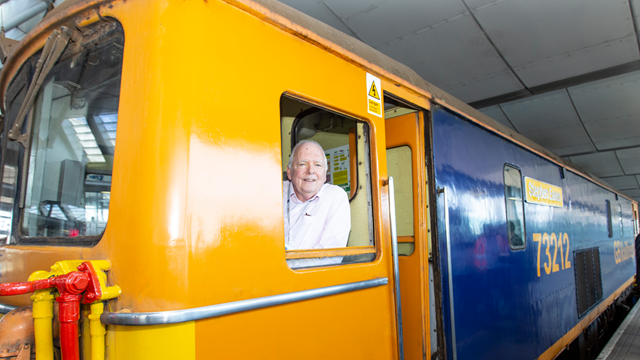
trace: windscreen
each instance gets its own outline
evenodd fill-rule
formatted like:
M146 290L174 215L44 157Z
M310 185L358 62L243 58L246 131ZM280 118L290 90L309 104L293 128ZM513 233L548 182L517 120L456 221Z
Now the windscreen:
M20 236L28 238L67 238L70 242L97 238L104 232L108 219L114 154L115 150L124 42L124 35L120 23L110 19L104 19L83 33L88 35L78 40L70 41L59 59L51 69L44 73L44 80L39 87L21 131L28 141L19 141L25 146L23 159L16 166L21 168L19 178L22 188L18 194L20 218ZM41 53L33 56L31 67L35 68ZM10 108L9 112L16 112L17 108ZM8 167L6 163L4 169L6 176ZM29 79L26 88L32 86Z

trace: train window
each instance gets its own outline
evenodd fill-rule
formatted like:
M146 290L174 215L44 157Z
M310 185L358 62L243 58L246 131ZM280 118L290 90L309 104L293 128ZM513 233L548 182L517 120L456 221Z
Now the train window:
M20 180L23 188L20 232L22 236L20 242L26 243L43 240L57 244L90 244L96 242L105 229L109 213L110 191L115 145L124 40L122 27L116 21L105 19L94 25L96 31L86 33L89 38L82 38L77 42L78 46L68 46L58 61L47 74L35 97L35 103L21 131L27 135L31 131L30 141L25 141L26 159Z
M612 218L612 213L611 204L609 200L605 200L606 212L606 216L608 233L608 237L611 238L613 237Z
M411 164L411 148L408 146L402 146L394 148L387 149L387 170L389 176L393 176L395 184L396 213L397 221L397 236L414 236L413 196L413 190L412 181L413 177Z
M526 248L526 240L524 224L524 213L522 195L522 180L521 171L517 168L509 164L505 164L504 169L504 181L506 208L507 230L507 234L510 246L513 250Z
M414 220L413 197L413 186L412 182L413 178L412 163L412 154L410 146L401 146L393 148L387 149L387 171L389 176L394 178L395 192L396 213L397 235L399 239L398 247L400 255L411 255L414 250L414 245L412 237L414 236ZM411 236L411 242L403 242L403 237L408 240Z
M619 203L618 205L618 211L619 221L620 233L620 237L624 237L623 220L622 207Z
M283 181L283 214L285 229L285 246L287 263L292 268L302 268L372 261L376 254L374 243L373 210L369 140L369 127L367 123L285 96L281 98L282 161ZM296 144L301 144L292 158L291 153Z

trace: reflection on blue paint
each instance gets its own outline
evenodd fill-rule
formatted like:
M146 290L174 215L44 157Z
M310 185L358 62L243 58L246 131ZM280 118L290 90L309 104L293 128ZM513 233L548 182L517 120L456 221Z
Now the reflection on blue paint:
M615 262L614 241L633 241L631 202L620 197L617 201L613 193L569 171L562 180L558 166L464 120L442 109L435 109L432 115L434 164L437 188L447 187L451 249L457 359L493 359L536 358L579 323L576 300L574 267L545 274L546 248L541 251L542 276L538 277L538 243L533 241L533 234L567 234L571 248L558 250L573 262L573 251L596 246L600 249L602 283L605 299L636 273L633 261ZM513 251L508 244L503 169L506 162L521 169L523 177L529 177L562 188L563 208L524 202L526 248ZM437 201L437 215L443 307L448 358L453 360L452 347L445 228L441 196ZM613 238L608 238L605 203L608 199L616 208L619 203L623 210L623 237L615 230ZM617 212L613 224L618 225Z

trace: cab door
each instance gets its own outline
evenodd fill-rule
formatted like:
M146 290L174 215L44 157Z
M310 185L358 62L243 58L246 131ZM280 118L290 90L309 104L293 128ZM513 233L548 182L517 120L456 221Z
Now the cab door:
M385 119L388 175L393 176L395 185L396 217L398 237L399 266L401 293L405 359L427 359L431 354L430 348L429 311L427 215L427 193L424 158L424 121L422 112L399 107L385 112Z

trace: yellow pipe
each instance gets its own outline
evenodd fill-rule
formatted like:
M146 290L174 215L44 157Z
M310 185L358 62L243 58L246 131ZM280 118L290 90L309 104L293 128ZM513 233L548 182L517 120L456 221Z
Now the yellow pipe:
M52 331L53 303L54 297L51 293L50 289L44 290L37 290L31 297L33 304L34 330L36 349L36 360L53 360L53 335Z
M82 351L80 355L80 359L91 359L91 345L90 326L89 322L90 306L81 305L81 319L79 323L79 327L81 324L81 333L80 338Z
M91 303L90 308L91 312L88 317L89 317L91 342L91 360L104 360L105 348L105 337L106 331L105 327L100 320L100 316L104 310L104 306L102 302Z

